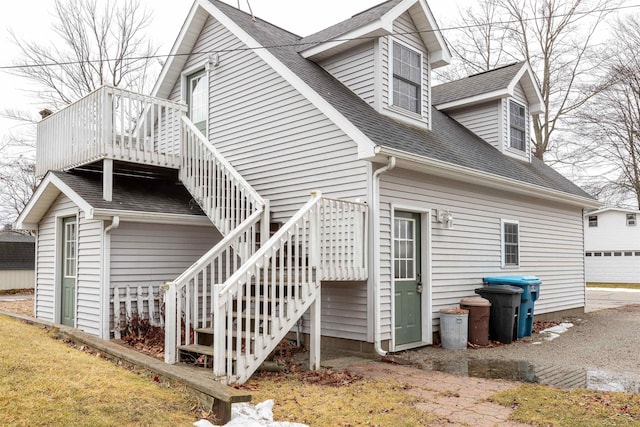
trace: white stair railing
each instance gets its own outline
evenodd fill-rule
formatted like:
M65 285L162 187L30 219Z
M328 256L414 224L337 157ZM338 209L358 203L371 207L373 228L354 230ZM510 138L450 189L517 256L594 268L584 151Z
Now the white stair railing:
M212 319L212 295L214 283L223 283L247 260L254 254L258 246L257 233L267 237L269 228L268 201L261 198L233 167L209 142L187 117L183 115L181 123L181 162L180 177L182 182L224 238L175 280L163 285L165 292L165 362L176 363L178 346L193 344L195 329L211 327Z
M176 363L178 346L193 344L193 332L198 328L212 327L213 300L214 284L223 283L236 272L244 260L248 260L254 252L257 244L255 237L259 221L262 219L262 211L256 211L231 233L226 236L208 252L204 255L174 281L162 285L165 292L165 363Z
M366 216L367 208L365 204L322 198L320 193L313 193L311 199L267 242L222 285L217 285L213 295L213 340L213 360L214 376L229 383L246 381L267 357L313 303L316 316L312 315L312 342L319 343L319 308L320 282L323 277L330 277L334 280L353 280L366 279ZM319 363L319 348L312 349L312 365ZM326 275L320 268L327 268L330 274ZM329 267L334 263L339 263L338 267Z
M237 227L256 211L262 210L266 203L258 194L217 150L186 116L182 118L182 140L180 177L182 182L199 204L205 213L222 234L226 235Z

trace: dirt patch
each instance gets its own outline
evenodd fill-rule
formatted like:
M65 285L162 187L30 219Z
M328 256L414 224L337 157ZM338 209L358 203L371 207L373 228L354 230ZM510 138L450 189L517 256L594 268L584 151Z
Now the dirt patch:
M26 300L4 301L0 301L0 310L19 314L28 316L33 317L34 303L32 299L24 299Z

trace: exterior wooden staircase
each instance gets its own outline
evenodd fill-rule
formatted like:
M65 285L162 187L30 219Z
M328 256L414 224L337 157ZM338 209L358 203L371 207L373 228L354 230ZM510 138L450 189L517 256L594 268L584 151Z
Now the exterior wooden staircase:
M320 319L320 284L322 280L365 280L367 276L367 206L362 203L323 198L319 192L312 193L310 200L288 221L276 230L270 223L268 201L263 200L184 115L182 121L180 179L224 237L219 243L174 281L165 284L165 360L168 364L195 359L212 368L214 377L227 383L244 382L250 377L306 312L310 309L310 363L312 368L319 367ZM269 239L263 242L260 237L268 235Z

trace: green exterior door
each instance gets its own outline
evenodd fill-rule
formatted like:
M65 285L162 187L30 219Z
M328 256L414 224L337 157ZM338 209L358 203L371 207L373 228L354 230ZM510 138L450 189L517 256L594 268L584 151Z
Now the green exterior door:
M420 252L421 245L420 238L420 214L396 211L394 221L393 251L395 300L395 345L399 345L422 341L422 290Z
M62 286L61 299L61 324L73 327L75 322L75 305L76 283L77 261L77 222L75 217L63 218L63 229L61 267L61 282Z
M207 134L207 120L209 104L209 98L207 76L206 71L202 70L187 77L187 93L188 117L201 132L205 135Z

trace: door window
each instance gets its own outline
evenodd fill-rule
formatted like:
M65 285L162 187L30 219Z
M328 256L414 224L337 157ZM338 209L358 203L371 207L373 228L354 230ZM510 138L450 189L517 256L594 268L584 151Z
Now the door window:
M76 238L77 231L76 222L65 222L65 227L64 234L65 232L64 249L64 263L63 274L65 278L76 278L77 252L77 236Z

